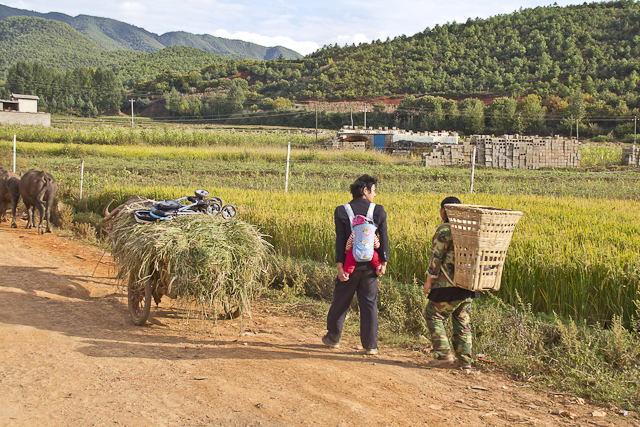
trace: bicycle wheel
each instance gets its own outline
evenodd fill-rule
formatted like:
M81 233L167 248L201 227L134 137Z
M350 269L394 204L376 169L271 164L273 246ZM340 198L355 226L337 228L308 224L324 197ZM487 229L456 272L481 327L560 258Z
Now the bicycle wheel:
M235 217L236 213L236 209L235 206L229 204L222 207L222 214L223 218L228 219Z

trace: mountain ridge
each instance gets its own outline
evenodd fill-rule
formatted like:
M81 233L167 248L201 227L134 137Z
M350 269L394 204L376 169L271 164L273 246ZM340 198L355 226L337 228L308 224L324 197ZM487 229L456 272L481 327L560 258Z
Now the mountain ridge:
M282 46L275 46L267 47L253 43L239 40L227 39L206 34L199 35L182 31L165 33L160 36L144 29L118 20L87 15L79 15L75 17L58 12L43 13L15 8L0 4L0 20L15 16L30 16L58 21L69 25L93 41L99 46L106 50L112 51L121 50L130 50L149 53L166 47L177 46L193 47L220 55L238 59L248 59L263 60L276 59L281 55L286 59L298 59L303 57L299 53Z

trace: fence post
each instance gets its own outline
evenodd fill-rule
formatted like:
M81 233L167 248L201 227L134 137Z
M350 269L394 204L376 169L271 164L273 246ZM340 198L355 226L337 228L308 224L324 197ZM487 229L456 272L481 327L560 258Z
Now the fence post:
M82 159L81 165L81 169L80 186L79 197L80 201L82 199L83 187L84 166L84 159Z
M471 177L470 194L473 194L474 176L475 171L476 155L476 148L475 145L473 149L472 160L472 168Z
M14 135L13 138L13 173L16 173L16 135Z
M290 162L290 142L288 142L287 157L286 172L285 191L286 192L288 192L288 182L289 178Z

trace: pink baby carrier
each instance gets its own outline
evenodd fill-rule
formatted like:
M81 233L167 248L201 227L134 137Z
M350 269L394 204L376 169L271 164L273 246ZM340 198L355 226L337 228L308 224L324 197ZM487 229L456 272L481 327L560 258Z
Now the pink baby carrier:
M349 204L345 204L344 207L348 215L353 236L353 245L352 252L354 259L358 262L368 262L372 260L374 252L374 239L377 228L373 222L373 214L376 204L370 203L366 217L359 215L355 216L351 207Z

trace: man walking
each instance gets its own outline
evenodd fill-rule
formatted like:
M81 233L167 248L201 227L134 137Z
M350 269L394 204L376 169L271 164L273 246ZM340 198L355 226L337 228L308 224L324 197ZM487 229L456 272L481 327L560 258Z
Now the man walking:
M352 211L351 215L359 215L366 216L373 206L373 220L380 245L376 250L381 265L377 272L370 262L357 262L355 269L351 275L345 276L344 267L346 256L345 249L351 233L351 226L350 215L347 208L343 205L337 207L334 214L336 237L336 262L338 271L332 303L327 316L327 333L322 339L323 343L332 348L338 348L344 322L354 295L357 292L360 312L360 337L365 354L374 355L378 353L377 336L378 329L377 308L378 284L377 277L384 275L388 259L389 247L387 232L386 213L382 205L377 205L373 203L376 196L376 188L377 180L369 175L362 175L350 187L353 199L349 204Z

